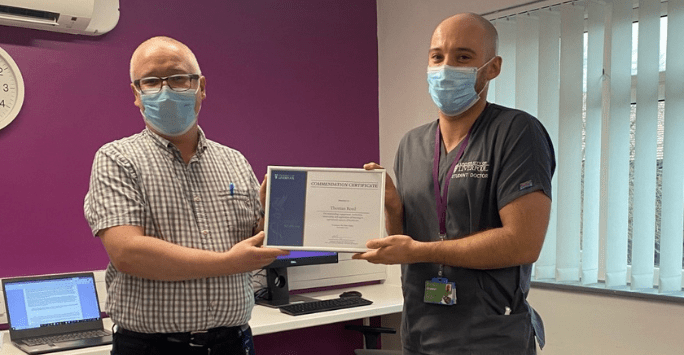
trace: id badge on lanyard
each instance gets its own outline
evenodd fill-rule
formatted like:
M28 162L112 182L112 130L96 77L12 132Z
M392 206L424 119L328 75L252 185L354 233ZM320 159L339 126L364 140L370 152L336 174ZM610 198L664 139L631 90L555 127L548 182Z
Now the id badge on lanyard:
M456 288L454 282L450 282L445 278L438 278L426 281L425 287L424 302L429 303L445 305L451 305L456 304Z
M468 132L463 141L460 145L459 150L447 173L444 189L440 193L439 174L439 162L441 150L441 132L438 124L437 131L435 137L435 149L432 175L433 175L434 194L437 208L437 213L440 231L439 236L441 241L446 240L446 217L448 194L448 190L453 172L457 164L463 155L466 147L468 143L472 128ZM456 304L456 286L454 282L449 282L448 279L443 277L443 273L444 265L440 265L438 276L430 280L427 280L425 285L424 302L445 305L451 305Z

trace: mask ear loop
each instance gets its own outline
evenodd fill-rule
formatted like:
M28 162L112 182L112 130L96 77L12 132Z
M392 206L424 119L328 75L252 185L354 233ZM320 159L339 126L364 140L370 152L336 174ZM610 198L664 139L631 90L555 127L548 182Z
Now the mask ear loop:
M482 93L485 89L486 88L487 88L490 81L488 80L486 84L483 87L478 93L478 97L480 97Z
M491 63L494 58L496 58L496 56L490 58L490 60L477 69L478 72L483 68ZM490 81L491 80L487 80L487 82L483 87L478 93L478 98L480 98L481 93L487 88Z
M486 66L491 63L491 61L497 57L498 56L493 56L495 57L490 58L490 60L489 60L476 70L478 70L478 71L485 67Z

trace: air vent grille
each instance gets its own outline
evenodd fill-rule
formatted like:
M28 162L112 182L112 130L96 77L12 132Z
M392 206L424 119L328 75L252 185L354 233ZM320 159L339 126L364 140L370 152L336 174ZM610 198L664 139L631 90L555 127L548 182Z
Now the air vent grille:
M35 19L48 20L52 21L57 22L59 15L58 13L21 8L3 5L0 5L0 14L5 14Z

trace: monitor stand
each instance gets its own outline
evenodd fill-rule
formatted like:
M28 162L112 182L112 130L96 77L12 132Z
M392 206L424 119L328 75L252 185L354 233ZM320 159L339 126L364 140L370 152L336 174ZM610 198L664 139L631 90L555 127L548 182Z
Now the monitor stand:
M267 268L267 283L268 295L266 298L257 300L256 303L260 305L275 308L290 304L316 301L316 299L300 295L289 295L289 288L287 278L287 268Z

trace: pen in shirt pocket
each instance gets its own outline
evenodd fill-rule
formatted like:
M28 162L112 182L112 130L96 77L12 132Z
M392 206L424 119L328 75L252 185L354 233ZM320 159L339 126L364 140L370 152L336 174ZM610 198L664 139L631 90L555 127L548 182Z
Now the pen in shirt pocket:
M231 196L235 195L234 194L235 184L231 182L229 185L229 191Z

